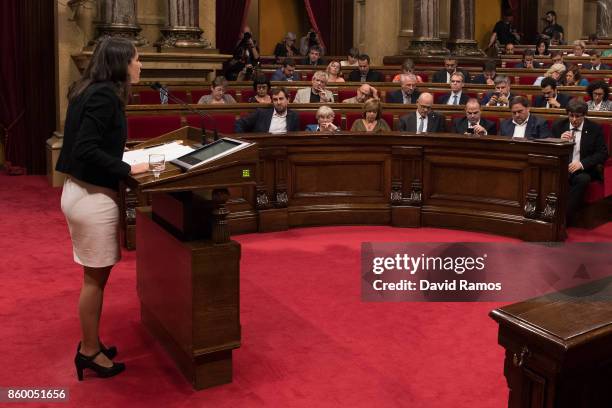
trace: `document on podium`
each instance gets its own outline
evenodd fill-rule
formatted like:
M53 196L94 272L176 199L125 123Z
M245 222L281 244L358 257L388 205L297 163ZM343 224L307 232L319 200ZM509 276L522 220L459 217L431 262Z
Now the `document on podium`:
M128 151L124 152L123 159L124 162L131 165L139 163L147 163L149 160L149 155L154 154L164 154L166 162L176 159L194 151L196 149L184 145L179 141L172 142L140 149Z

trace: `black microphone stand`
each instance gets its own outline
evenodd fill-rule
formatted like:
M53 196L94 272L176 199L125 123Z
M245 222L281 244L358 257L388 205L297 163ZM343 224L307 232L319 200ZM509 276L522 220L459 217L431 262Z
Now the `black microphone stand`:
M202 144L206 144L209 143L206 131L204 119L209 117L212 121L213 125L213 141L218 140L218 135L217 126L215 118L211 115L207 113L193 108L185 101L171 94L169 90L161 85L159 82L157 82L149 86L153 89L162 93L169 99L180 105L181 107L185 108L191 112L197 114L200 118L201 122L202 134Z

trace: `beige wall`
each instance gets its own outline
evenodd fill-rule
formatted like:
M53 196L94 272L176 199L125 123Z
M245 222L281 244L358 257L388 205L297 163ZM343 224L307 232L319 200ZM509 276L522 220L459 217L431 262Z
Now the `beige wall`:
M354 33L355 43L359 48L360 52L368 54L371 58L373 64L382 64L383 57L389 55L397 55L399 51L399 38L401 19L401 5L399 0L355 0L354 27Z
M303 15L305 11L302 0L259 0L259 8L258 12L259 18L259 37L260 50L263 55L269 55L273 54L275 45L284 38L286 32L290 31L295 33L298 38L298 48L299 46L299 38L305 34L308 29L304 23Z
M487 47L493 28L497 21L499 21L501 17L501 0L475 0L475 39L483 50Z

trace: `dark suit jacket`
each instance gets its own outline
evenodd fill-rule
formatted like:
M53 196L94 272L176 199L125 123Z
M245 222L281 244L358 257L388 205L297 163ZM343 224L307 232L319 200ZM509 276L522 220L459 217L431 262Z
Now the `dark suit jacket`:
M384 82L384 78L383 74L377 71L370 69L366 76L366 82ZM361 82L361 74L359 70L355 69L349 74L348 81L355 82Z
M568 95L558 92L557 95L557 100L560 104L562 108L566 108L569 101L570 101L571 97ZM547 102L543 95L540 95L535 98L533 105L533 107L545 107Z
M403 96L402 91L401 89L390 92L388 92L386 98L388 103L398 103L402 104L403 102ZM414 90L411 96L411 103L416 103L417 100L420 94L420 92L418 89L414 89Z
M480 74L474 77L473 76L471 83L478 84L486 84L486 79L484 75L485 74Z
M235 133L268 132L272 119L274 108L269 108L265 109L259 108L254 112L236 121L235 126ZM298 113L287 109L287 131L299 131L300 129L299 118Z
M319 66L325 65L325 61L321 57L314 63L311 62L309 56L307 56L302 60L301 60L300 64L304 65Z
M70 175L79 180L95 185L117 190L119 181L128 176L132 166L122 161L127 134L127 128L123 104L117 95L115 84L108 82L99 82L91 85L87 88L74 100L69 103L65 124L63 143L56 166L56 170Z
M447 83L447 72L444 68L442 70L435 72L432 77L432 81L430 82L437 83ZM467 83L471 82L471 79L468 72L464 70L460 69L456 70L464 75L464 82Z
M600 70L608 70L612 68L608 65L603 63L601 63ZM592 68L592 64L588 63L587 63L583 65L583 70L591 70Z
M532 114L530 114L527 124L527 127L525 133L525 138L538 139L543 138L547 138L551 137L551 133L547 123L544 119L539 118ZM508 136L512 137L514 133L515 126L511 118L501 121L500 128L500 136Z
M441 133L446 132L445 119L444 115L436 112L430 112L428 115L427 130L426 128L427 133ZM412 112L406 115L405 115L400 118L400 124L399 129L400 131L415 132L417 131L417 126L416 113Z
M598 171L596 166L604 164L608 156L608 151L604 139L602 128L597 124L585 118L580 141L580 161L583 165L584 171L590 174L593 179L602 179ZM556 138L560 138L562 134L570 129L569 119L563 119L554 123L552 127L552 136Z
M447 104L447 103L450 98L452 94L453 93L448 93L440 96L438 99L437 103L440 104ZM469 98L463 91L460 98L459 99L459 105L465 105L467 102Z
M458 118L453 121L450 132L455 133L464 134L468 127L468 121L466 117L461 117L463 118ZM484 127L487 131L487 135L495 135L497 132L497 127L496 123L482 118L480 120L480 125Z

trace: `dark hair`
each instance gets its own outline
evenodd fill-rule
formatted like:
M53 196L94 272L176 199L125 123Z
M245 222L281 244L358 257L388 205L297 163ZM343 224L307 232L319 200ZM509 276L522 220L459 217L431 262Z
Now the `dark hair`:
M369 55L365 54L362 54L358 56L358 60L361 61L365 60L369 63L368 64L370 63L370 59Z
M549 54L551 54L551 58L552 58L559 55L563 57L563 52L559 50L554 50Z
M486 61L483 67L483 71L487 71L488 72L492 71L496 71L496 66L497 68L496 61L492 60L487 60L489 61Z
M533 50L529 49L528 49L524 51L523 56L523 60L524 60L526 56L532 56L532 58L535 54Z
M516 104L520 104L524 106L524 107L528 107L530 106L529 101L526 97L522 96L517 96L513 97L509 104L510 108L514 105Z
M551 86L552 89L556 89L557 87L557 82L554 78L550 77L546 77L544 78L543 78L540 85L542 89L546 88L547 86Z
M289 98L289 95L287 90L285 87L279 86L281 87L276 87L272 88L271 92L272 96L276 95L282 92L285 96L287 98Z
M566 80L567 73L571 71L574 75L574 79L577 84L581 79L581 75L580 68L576 65L575 64L570 66L567 70L564 75L563 82L564 85L567 85Z
M322 51L321 47L317 45L314 45L309 47L309 54L311 51L315 51L321 53Z
M551 15L556 18L555 19L557 18L556 12L553 10L549 10L551 11L548 11L544 14L546 15L550 14Z
M542 39L540 39L540 40L536 42L535 50L534 54L537 55L546 55L548 54L549 46L548 42L546 40ZM539 45L543 43L545 45L545 49L543 54L540 54L538 50Z
M505 17L512 17L513 15L512 9L510 8L505 8L502 12L502 16Z
M583 100L576 98L572 98L568 103L566 110L567 113L576 113L584 115L586 115L588 111L588 105Z
M286 58L283 63L283 65L284 67L291 66L295 67L296 64L294 59L290 58Z
M270 81L265 75L259 74L254 78L253 83L253 88L256 92L257 90L257 86L259 85L263 85L263 84L267 85L268 89L272 88L271 87Z
M126 39L113 37L106 37L98 43L92 55L88 65L85 69L81 78L74 83L70 88L68 94L69 101L72 101L91 85L95 83L108 81L113 82L117 89L117 94L124 104L128 102L131 82L129 77L128 66L136 54L136 49L132 42Z
M594 49L588 52L589 55L592 56L601 57L602 54L601 51Z
M604 101L608 100L609 96L609 85L604 81L600 80L600 81L591 82L588 86L587 88L587 92L591 99L593 99L593 92L597 89L601 89L604 91L604 95L603 99Z
M350 48L347 55L353 57L353 58L357 58L359 55L359 49L357 48Z

